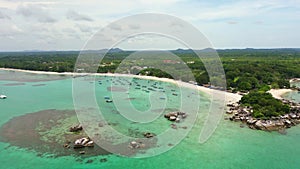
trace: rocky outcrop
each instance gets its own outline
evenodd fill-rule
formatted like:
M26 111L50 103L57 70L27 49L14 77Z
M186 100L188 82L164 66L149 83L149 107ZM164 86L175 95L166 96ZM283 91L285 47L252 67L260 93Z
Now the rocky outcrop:
M80 124L73 127L70 127L69 130L71 132L78 132L84 129L83 128Z
M147 132L143 134L145 138L151 138L155 136L157 136L153 133Z
M181 120L186 118L187 117L187 113L178 111L179 112L170 112L164 115L164 117L168 119L170 121L174 121L179 123Z
M300 105L296 103L286 100L282 100L283 103L286 104L290 105L291 109L289 114L282 115L277 117L270 117L272 118L266 120L264 119L260 119L252 117L253 111L251 107L245 107L241 106L237 103L232 103L227 105L228 109L227 114L232 115L229 119L229 120L237 122L241 122L248 125L249 128L258 130L271 131L281 131L279 132L285 131L286 128L289 128L296 125L300 123Z
M77 139L74 143L74 144L73 148L76 149L87 147L92 147L94 146L94 142L88 137L82 137L84 138Z
M131 141L128 147L132 149L137 149L146 147L145 146L145 144L141 143L143 142Z

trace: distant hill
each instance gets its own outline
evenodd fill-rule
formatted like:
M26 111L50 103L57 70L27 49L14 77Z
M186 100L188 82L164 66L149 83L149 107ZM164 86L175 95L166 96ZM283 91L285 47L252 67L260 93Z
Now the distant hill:
M297 57L300 53L300 48L285 48L263 49L256 49L252 48L238 49L218 49L206 48L208 49L198 50L195 51L199 52L213 52L217 51L220 56L270 56L277 55L275 56L286 55L297 55ZM107 50L107 49L96 50L74 51L29 51L7 52L0 52L0 58L8 56L38 56L45 55L49 56L54 55L76 55L78 56L80 52L89 53L97 53L107 52L107 53L108 54L113 54L122 55L122 53L126 53L126 55L127 55L136 51L124 50L123 50L119 48L113 48L108 51ZM190 54L194 52L193 50L189 49L177 49L175 50L170 50L170 52L172 52L176 54ZM150 52L152 51L147 51Z

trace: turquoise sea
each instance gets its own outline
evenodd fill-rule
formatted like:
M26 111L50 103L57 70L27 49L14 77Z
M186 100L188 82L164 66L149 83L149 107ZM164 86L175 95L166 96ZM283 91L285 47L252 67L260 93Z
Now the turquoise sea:
M216 131L206 143L202 144L198 142L200 130L203 126L208 108L207 106L209 102L206 95L201 94L200 105L200 113L196 120L196 123L189 134L177 145L169 151L156 156L145 158L131 158L111 154L107 155L102 155L82 157L74 155L60 156L54 156L46 152L42 154L34 149L20 146L15 146L9 142L0 142L0 168L11 169L34 169L38 168L47 169L73 168L75 169L94 168L121 169L125 168L132 169L152 169L156 168L169 169L270 169L297 169L300 165L300 125L287 130L287 134L283 135L276 132L269 132L257 131L246 128L240 128L240 124L225 120L226 114L221 121ZM12 119L40 111L52 109L61 110L74 110L72 94L72 79L61 76L55 78L47 75L34 75L23 73L13 73L5 71L0 71L0 91L9 97L5 100L0 100L0 126L4 125ZM101 86L98 81L94 81L97 99L106 118L116 123L115 129L126 134L128 128L137 129L134 123L120 123L121 119L120 114L116 113L111 113L114 109L113 105L103 102L103 96L111 96L111 91L107 91L109 77L101 77ZM134 93L129 97L138 99L132 100L132 104L136 109L143 110L149 109L149 104L147 99L152 91L148 93L135 88L129 93ZM164 89L173 91L162 95L167 99L166 107L170 109L176 109L179 101L172 93L176 93L178 89L170 84L162 82L158 84ZM162 132L170 123L163 118L157 118L150 126L144 125L157 133ZM148 87L156 82L149 82L146 80L139 80L140 85ZM137 130L145 131L141 127ZM29 125L24 123L24 128ZM19 133L8 133L12 135ZM104 161L100 159L107 159Z

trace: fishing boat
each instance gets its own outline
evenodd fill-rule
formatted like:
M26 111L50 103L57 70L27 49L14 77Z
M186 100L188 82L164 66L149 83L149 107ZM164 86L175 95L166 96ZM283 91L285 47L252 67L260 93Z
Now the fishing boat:
M108 103L114 102L111 100L106 100L107 104Z
M5 95L0 95L0 99L6 99L8 97Z

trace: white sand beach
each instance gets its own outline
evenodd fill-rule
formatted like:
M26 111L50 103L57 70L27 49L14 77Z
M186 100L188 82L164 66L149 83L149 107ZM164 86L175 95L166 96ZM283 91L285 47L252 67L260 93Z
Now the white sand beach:
M286 93L293 91L292 89L272 89L267 92L271 94L272 94L273 97L277 99L283 99L282 96L283 95Z
M129 77L133 77L145 79L161 81L176 84L180 87L185 87L199 90L200 91L212 96L217 97L220 99L224 99L226 103L230 103L237 102L241 99L242 96L238 94L226 92L227 91L223 91L207 88L208 87L199 86L185 82L175 80L166 78L161 78L150 76L146 76L127 74L123 74L103 73L92 73L94 74L89 74L91 75L110 76ZM1 68L0 69L1 70L10 71L21 72L37 74L57 75L75 76L82 75L88 75L87 73L64 72L61 73L57 72L37 71L25 70L21 69Z
M297 82L300 82L300 78L294 78L289 81L291 83Z

